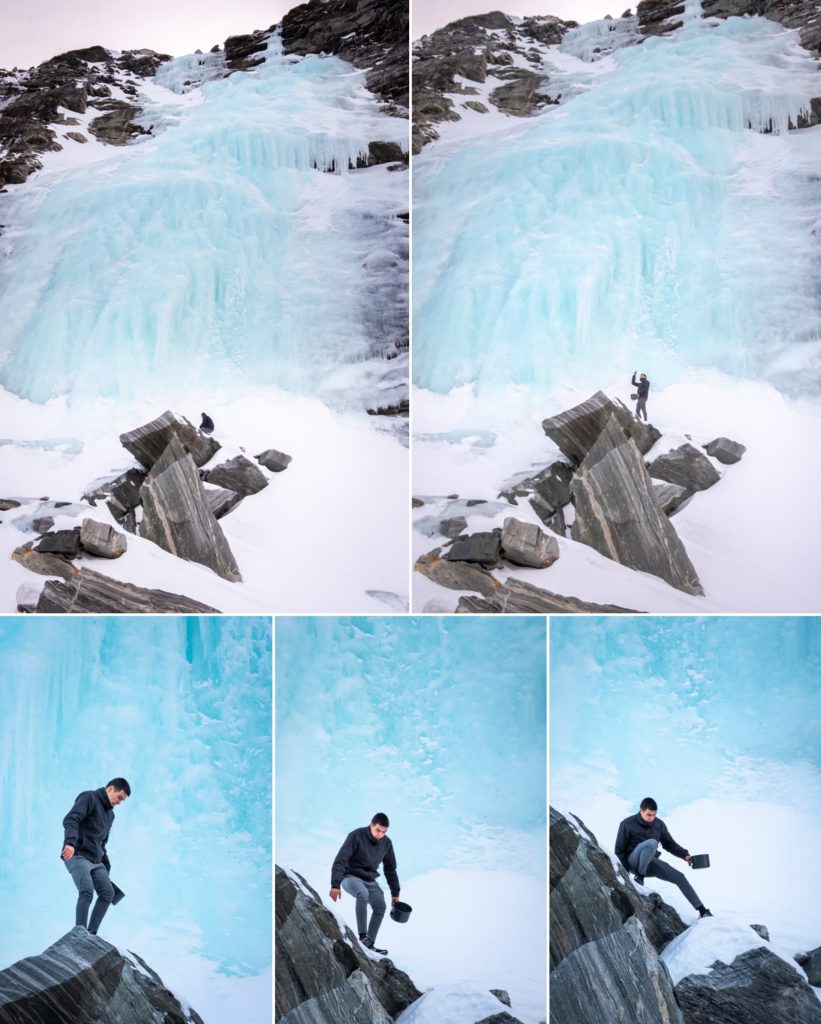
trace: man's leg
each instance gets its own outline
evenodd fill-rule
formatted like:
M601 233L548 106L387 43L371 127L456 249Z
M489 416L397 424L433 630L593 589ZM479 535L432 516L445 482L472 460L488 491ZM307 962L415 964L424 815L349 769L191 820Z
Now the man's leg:
M654 861L658 846L657 840L649 839L637 845L629 855L628 862L630 869L640 876L647 876L649 865Z
M368 935L372 942L375 942L380 927L386 911L386 904L383 892L377 883L367 883L368 900L372 909L371 919L368 929Z
M369 893L365 882L354 876L346 876L341 883L341 888L356 899L356 910L357 930L360 937L367 933L367 921L369 898Z
M88 929L88 915L94 893L94 888L91 873L91 863L84 858L75 855L71 860L63 862L70 874L78 890L78 897L75 914L75 926L81 926Z
M114 890L109 878L108 871L101 865L94 868L91 872L92 881L97 894L97 898L92 912L88 930L93 934L97 934L100 925L114 897Z
M648 868L647 874L667 881L677 886L688 901L696 910L700 909L703 905L701 900L682 872L661 860L657 858Z
M638 419L644 418L645 422L647 421L646 398L640 398L637 402L636 411L636 415Z

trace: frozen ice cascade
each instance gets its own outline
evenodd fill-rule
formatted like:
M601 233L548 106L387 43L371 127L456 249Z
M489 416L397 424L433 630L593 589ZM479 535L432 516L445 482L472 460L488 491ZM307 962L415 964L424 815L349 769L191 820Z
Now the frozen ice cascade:
M763 18L701 19L697 4L689 3L684 27L669 37L648 39L641 45L620 45L613 54L591 63L602 22L572 30L544 61L552 96L562 100L532 118L464 140L444 138L425 149L414 170L414 374L417 385L440 393L471 381L486 386L507 382L544 388L573 380L622 374L652 351L656 386L672 384L688 369L711 366L738 378L763 378L789 391L817 387L821 348L821 314L817 284L820 127L791 131L821 92L821 75L793 32ZM630 42L630 24L621 34Z
M11 392L39 403L67 393L73 401L96 394L116 398L166 392L167 382L181 379L227 398L240 396L251 382L322 396L330 375L343 364L362 364L362 382L377 379L404 332L406 313L404 257L407 176L381 166L348 173L375 139L407 145L407 121L384 114L364 85L364 74L335 57L286 58L273 35L263 65L219 80L221 56L175 58L141 87L141 122L152 134L127 147L109 147L95 160L72 166L46 159L44 169L0 199L0 220L4 225L0 263L0 382Z

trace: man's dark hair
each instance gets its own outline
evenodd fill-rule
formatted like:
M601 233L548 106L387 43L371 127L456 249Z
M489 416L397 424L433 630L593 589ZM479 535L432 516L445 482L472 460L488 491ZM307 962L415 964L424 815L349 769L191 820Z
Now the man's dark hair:
M657 811L658 807L656 802L653 798L649 797L645 797L642 801L640 805L640 810L650 810Z
M389 826L389 820L387 815L381 812L374 815L370 824L379 825L386 828L390 827Z
M124 791L128 797L131 795L131 789L129 784L126 779L119 777L113 779L107 783L106 788L113 786L116 791Z

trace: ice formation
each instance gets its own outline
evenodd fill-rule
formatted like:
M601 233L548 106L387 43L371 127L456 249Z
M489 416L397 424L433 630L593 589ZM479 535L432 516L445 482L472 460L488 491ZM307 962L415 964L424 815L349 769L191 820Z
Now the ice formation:
M488 387L507 381L545 389L585 379L609 379L653 359L655 385L672 384L688 369L710 366L736 377L761 377L791 389L815 387L821 322L816 276L821 127L790 131L807 113L821 83L814 59L798 45L797 34L763 18L700 19L698 5L690 4L684 27L672 35L631 46L634 19L617 23L613 55L588 63L603 38L602 22L569 31L560 47L550 49L544 63L552 98L562 100L523 122L487 118L488 130L471 138L443 135L417 161L414 180L414 374L417 385L440 393L473 381Z

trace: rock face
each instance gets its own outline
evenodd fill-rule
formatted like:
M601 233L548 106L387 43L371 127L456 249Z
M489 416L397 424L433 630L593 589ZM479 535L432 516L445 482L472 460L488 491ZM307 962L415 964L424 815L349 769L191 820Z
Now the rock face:
M553 564L559 557L559 546L554 537L548 537L536 524L528 524L509 516L504 522L501 537L501 547L504 558L516 565L538 568L546 568Z
M561 613L585 613L606 614L633 613L634 610L612 605L602 605L556 594L520 580L508 578L503 585L498 583L485 599L468 596L460 598L456 609L457 613L509 613L513 614L528 613L542 614ZM477 587L457 587L456 589L480 589Z
M147 1024L204 1024L197 1012L182 1005L157 974L138 956L131 952L124 954L100 937L77 926L39 955L21 960L0 972L0 1024L81 1024Z
M173 431L165 452L154 464L141 489L143 516L139 529L140 534L178 557L205 565L224 578L233 581L241 580L239 569L223 532L210 509L192 457L183 447Z
M658 576L674 587L690 594L703 594L697 574L678 536L654 497L651 481L635 442L624 438L623 429L612 415L574 478L571 489L576 516L571 529L573 539L589 545L606 557L626 566Z
M747 951L736 957L730 965L716 961L708 973L687 976L676 985L675 994L683 1013L684 1024L737 1024L770 1024L774 1021L788 1021L792 1024L821 1024L821 1003L812 989L791 966L767 948L759 947Z
M168 410L161 416L147 424L120 435L120 442L146 469L150 469L166 450L173 436L177 439L185 451L190 454L196 466L202 466L212 458L221 447L213 437L202 434L195 426L186 419Z
M636 419L622 403L613 401L603 392L599 391L586 401L568 410L544 420L542 424L545 433L574 464L580 464L611 419L614 418L625 439L632 438L640 453L645 454L662 435L652 424L646 424Z
M700 491L708 489L720 480L720 475L707 457L691 444L687 443L671 451L658 456L649 466L650 476L683 487L691 494Z
M189 598L159 590L144 588L119 581L85 568L77 570L68 565L71 573L64 582L47 580L35 609L39 613L167 613L194 614L213 613L219 610ZM24 561L28 568L33 567Z
M211 484L227 489L242 497L257 493L268 486L269 480L246 456L240 455L221 464L204 474L204 478Z
M715 458L723 464L728 465L737 463L742 458L746 451L746 446L724 437L720 437L703 446L708 455Z
M324 907L315 891L298 875L292 875L276 866L276 933L275 1020L284 1024L391 1024L400 1013L419 998L421 994L406 974L396 968L389 959L372 960L366 955L350 929L341 930L335 917Z

